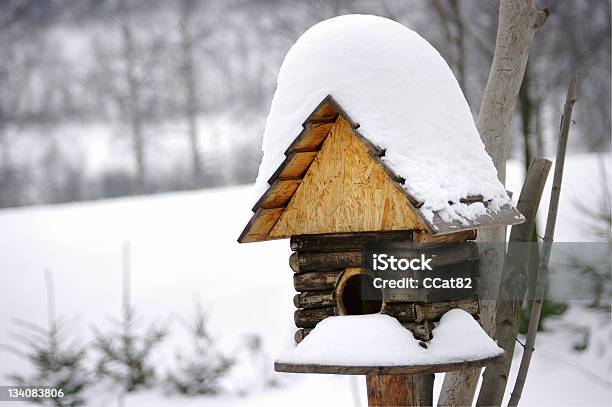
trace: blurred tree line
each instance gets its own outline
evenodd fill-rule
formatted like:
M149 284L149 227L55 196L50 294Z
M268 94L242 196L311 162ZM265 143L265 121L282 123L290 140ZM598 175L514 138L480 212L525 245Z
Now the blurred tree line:
M4 0L0 9L0 207L72 201L253 182L259 164L261 134L283 56L299 35L316 22L341 14L366 13L386 16L417 30L441 52L452 68L465 93L473 112L477 112L493 54L499 2L492 0L433 0L428 2L408 0L225 0L176 0ZM517 106L510 154L528 163L531 157L552 154L565 84L570 73L579 73L581 86L573 151L602 151L610 148L610 2L606 0L549 0L537 6L550 8L551 17L536 39ZM111 150L94 169L90 168L91 157L104 147ZM166 148L167 138L182 143L177 152Z

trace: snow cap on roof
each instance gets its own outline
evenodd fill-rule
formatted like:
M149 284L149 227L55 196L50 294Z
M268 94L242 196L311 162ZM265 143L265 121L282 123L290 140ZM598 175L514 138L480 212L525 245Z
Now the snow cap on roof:
M261 195L268 187L268 179L283 162L285 151L302 129L302 123L327 95L332 95L334 99L359 126L359 132L372 143L386 150L383 160L394 172L406 180L403 186L409 194L423 203L419 211L431 222L435 213L446 222L472 220L511 202L497 176L497 171L480 138L464 95L450 68L435 48L419 35L401 24L385 18L366 15L346 15L321 22L307 30L290 49L283 62L263 137L263 158L256 184L257 195ZM468 205L459 201L470 196L480 196L489 203L487 208L481 203Z

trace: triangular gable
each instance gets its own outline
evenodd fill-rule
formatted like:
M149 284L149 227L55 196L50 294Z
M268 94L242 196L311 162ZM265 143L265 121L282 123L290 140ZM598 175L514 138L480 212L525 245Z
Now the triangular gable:
M515 224L523 221L518 210L507 204L494 214L481 216L471 221L463 223L457 221L447 222L436 213L430 223L418 209L422 205L401 186L406 180L397 175L379 158L385 155L384 149L374 145L359 133L357 125L330 95L325 98L304 122L302 131L285 152L286 158L268 181L269 187L252 209L254 214L238 239L242 243L278 239L297 234L323 233L351 231L406 230L419 229L428 231L431 235L437 235L490 226ZM321 217L330 215L319 208L319 214L313 218L308 216L306 210L296 211L298 204L305 205L308 200L304 197L291 206L293 198L304 180L311 165L320 152L331 130L339 122L345 123L345 127L368 154L376 165L377 169L384 172L388 178L385 182L379 181L381 189L385 185L392 185L393 189L385 187L387 198L391 199L387 207L387 215L384 214L385 206L380 207L380 213L372 214L369 223L357 216L359 220L354 222L345 222L333 217L324 222ZM482 197L469 197L461 202L482 202ZM389 205L393 206L392 218L388 218ZM282 215L289 206L292 214ZM397 194L406 199L402 203ZM298 227L299 222L305 223L304 227ZM361 190L366 196L370 196L366 191ZM405 221L405 226L398 225ZM373 204L369 209L377 207ZM310 209L316 212L316 207ZM296 225L291 229L290 224ZM334 230L335 226L341 230ZM322 226L327 222L327 227Z
M283 238L295 235L312 234L400 230L426 230L427 228L399 186L390 178L388 174L374 159L365 143L355 135L350 124L340 115L334 124L296 191L273 228L269 233L270 238Z

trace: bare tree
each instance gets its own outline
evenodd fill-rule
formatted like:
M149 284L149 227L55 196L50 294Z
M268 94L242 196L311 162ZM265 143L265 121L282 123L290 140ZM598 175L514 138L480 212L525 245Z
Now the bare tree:
M195 0L181 0L179 4L179 21L181 41L182 60L181 69L181 75L185 90L185 104L190 146L191 150L192 170L192 182L194 187L201 186L203 181L202 176L202 159L198 139L198 131L197 120L198 104L196 90L196 77L194 72L193 40L190 28L192 15L193 15Z
M535 33L544 23L548 15L548 10L541 11L537 10L533 0L501 0L499 8L499 21L495 51L477 122L478 129L487 151L493 160L501 182L505 184L507 147L512 116ZM495 321L495 301L491 300L498 289L503 256L498 250L489 250L483 257L482 274L489 279L483 283L481 307L481 321L484 329L491 337L494 333ZM478 381L480 369L473 369L456 372L446 373L438 404L442 406L471 405ZM478 238L482 242L505 242L505 228L485 229Z
M525 350L522 356L516 380L508 406L517 406L521 397L533 353L535 349L535 342L546 291L549 262L552 248L560 198L567 144L572 117L573 106L577 99L576 88L576 76L572 76L568 89L562 117L554 174L545 233L538 266L536 287L525 346Z
M133 193L136 188L150 192L190 188L203 176L200 187L235 181L212 173L218 171L226 174L235 163L220 155L204 154L203 133L214 143L213 120L193 120L203 113L254 119L239 144L257 149L261 125L274 90L275 78L284 55L298 36L314 23L339 14L358 13L385 15L415 29L442 52L459 81L473 111L477 112L493 52L497 27L498 1L439 0L428 2L408 2L404 0L315 0L308 2L293 0L230 0L222 2L186 0L167 2L160 0L62 0L44 1L24 0L10 2L0 9L0 157L1 206L51 201L44 185L48 183L48 174L32 171L40 166L32 156L20 153L26 140L46 147L48 134L74 120L87 126L87 121L107 126L119 113L125 125L125 141L113 147L126 150L133 165L133 175L123 171L119 194ZM555 18L548 22L531 51L532 57L513 125L524 136L508 140L505 155L526 156L525 163L554 144L558 107L565 88L565 79L574 71L581 76L582 101L576 113L578 137L572 139L570 147L592 152L610 148L610 1L577 2L549 2ZM163 175L158 163L147 159L169 131L152 132L177 120L185 121L185 156L172 156L164 166L171 175ZM112 168L104 168L83 178L83 191L95 191ZM59 34L66 29L78 31L80 40L67 46ZM250 163L241 170L241 181L254 178L257 166ZM72 149L62 150L58 161L71 161ZM120 21L115 34L104 28ZM217 155L219 162L203 165ZM84 200L92 193L74 194ZM57 141L64 146L63 131ZM97 136L88 133L83 142ZM84 49L72 53L79 43ZM149 175L157 169L155 180Z
M128 89L127 106L129 110L131 125L133 150L135 161L137 177L137 191L143 193L146 189L146 167L144 151L144 144L140 106L140 85L136 71L136 60L132 28L127 0L118 0L118 10L120 21L123 44L123 54L125 62L125 76Z
M451 49L447 58L450 62L451 66L455 68L458 81L462 89L466 90L465 41L465 32L462 9L458 0L451 0L444 2L441 0L435 0L430 3L441 22L441 26L445 33L446 41L449 45Z

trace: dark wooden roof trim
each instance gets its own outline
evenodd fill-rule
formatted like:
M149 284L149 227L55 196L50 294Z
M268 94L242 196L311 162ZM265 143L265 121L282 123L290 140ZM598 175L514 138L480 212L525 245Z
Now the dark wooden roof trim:
M299 185L302 179L292 180L282 180L276 179L274 182L259 199L252 208L253 212L257 211L258 208L263 207L267 209L286 206L286 204L284 205L270 207L266 207L265 204L278 190L282 188L284 184L291 183L296 183ZM290 200L293 194L287 197L287 202Z
M335 110L336 118L338 114L342 115L350 124L354 128L358 126L350 117L347 113L335 100L331 95L327 95L323 100L313 111L305 121L303 124L303 126L312 121L316 121L325 115L316 114L327 105L331 106Z
M402 177L398 175L374 152L370 151L370 154L373 158L385 171L394 182L400 184L400 190L408 199L413 206L418 209L423 205L423 202L417 199L404 188L401 185L404 185L406 180Z
M353 132L362 142L366 144L372 156L378 159L384 156L387 151L383 148L374 144L368 139L361 134L356 128L352 127ZM394 175L395 178L401 178L400 176Z
M269 233L273 228L280 217L282 213L282 208L269 209L259 208L251 218L243 230L238 239L238 243L246 243L254 241L263 240L265 239L257 239L255 240L249 238L253 236L266 236L266 240L271 240ZM273 222L268 222L264 230L257 230L257 227L261 226L261 223L265 223L267 217L275 218Z
M387 165L375 151L370 150L369 154L384 170L389 176L391 179L403 185L404 184L406 180L402 177L398 175ZM358 137L362 138L362 136L358 135Z
M488 227L503 226L508 226L523 223L525 219L524 218L517 209L509 205L505 205L496 212L489 211L489 214L478 216L476 219L468 221L466 225L456 220L449 222L442 220L438 213L434 213L433 219L431 223L436 231L432 233L437 235L457 232L462 230L479 229Z
M310 121L315 121L321 118L322 117L328 116L329 115L321 114L320 111L323 110L326 106L330 105L332 99L333 99L331 95L328 94L317 106L311 113L308 117L302 124L302 126L306 126ZM333 114L337 115L337 111ZM334 104L332 106L335 108Z
M474 196L469 196L460 199L460 203L469 204L479 202L484 202L484 199L482 195L472 195Z
M317 116L316 118L312 118L303 124L305 125L311 124L330 123L334 123L338 116L338 114L332 114L334 115Z
M291 153L287 156L283 162L269 179L267 184L271 185L278 179L284 180L291 179L301 179L308 169L312 163L317 152L315 151L313 152L297 152ZM283 172L288 169L289 169L291 165L294 165L294 161L299 159L305 155L310 153L314 153L307 164L301 170L301 175L295 177L291 177L283 176Z
M304 125L304 127L298 136L294 140L286 150L284 154L287 156L288 155L295 152L318 151L326 138L327 134L322 137L320 141L314 149L309 149L299 148L300 145L304 140L313 130L314 126L329 123L331 124L335 122L309 122Z

